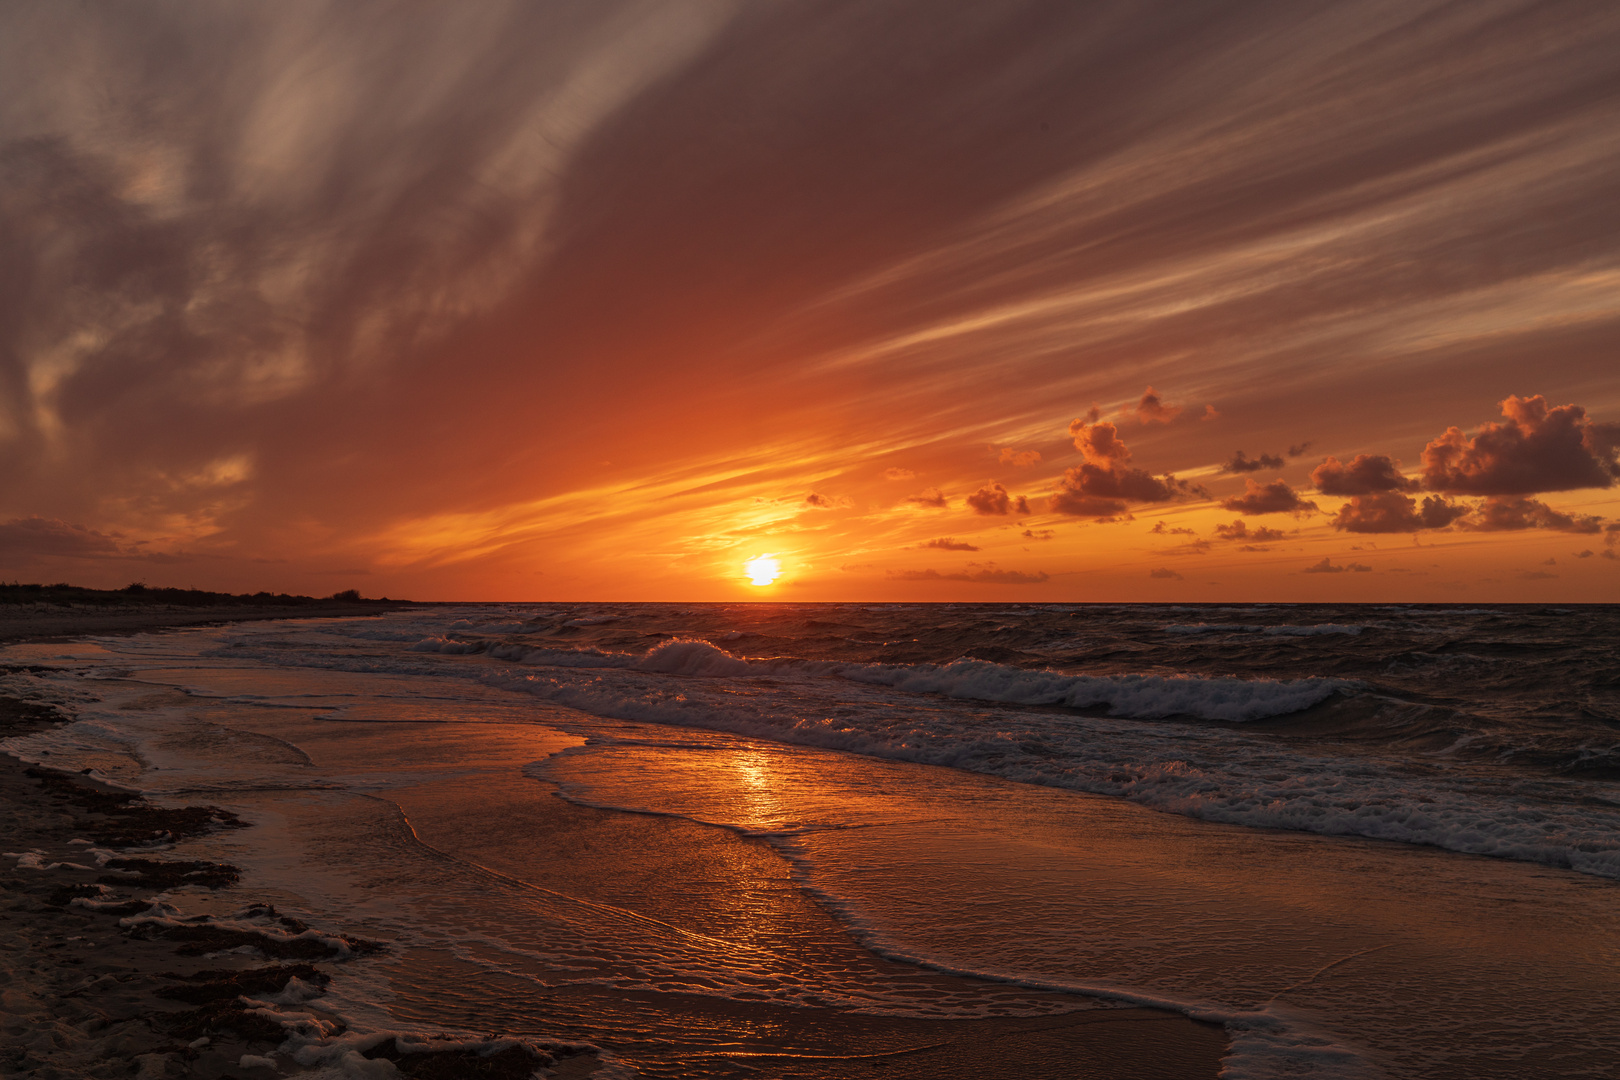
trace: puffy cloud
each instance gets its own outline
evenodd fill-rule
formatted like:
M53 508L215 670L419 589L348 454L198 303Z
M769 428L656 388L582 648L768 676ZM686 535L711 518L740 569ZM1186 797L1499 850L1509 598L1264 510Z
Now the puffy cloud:
M1180 407L1166 405L1153 387L1148 386L1135 408L1135 414L1139 422L1145 425L1152 423L1167 424L1183 411Z
M1282 531L1263 526L1250 530L1245 521L1238 519L1227 525L1216 524L1214 531L1217 537L1226 540L1246 540L1258 542L1265 542L1283 539L1285 535Z
M885 469L882 475L885 480L893 481L911 479L917 475L912 470L895 467L891 467Z
M1313 444L1310 440L1297 444L1288 446L1286 453L1289 458L1296 458L1303 455L1310 449Z
M136 553L123 548L118 542L118 537L59 520L33 516L0 524L0 556L13 557L67 556L72 557L97 557Z
M1056 535L1056 531L1052 529L1042 529L1038 530L1026 529L1020 534L1025 538L1033 540L1050 540Z
M1321 574L1325 573L1334 574L1346 572L1371 572L1373 568L1364 564L1353 562L1344 565L1332 564L1329 557L1324 556L1320 562L1305 568L1302 573Z
M1235 452L1232 458L1222 466L1222 471L1230 473L1247 473L1260 471L1264 469L1277 469L1285 466L1283 459L1274 455L1264 453L1253 459L1248 458L1242 449Z
M1550 408L1542 394L1526 398L1510 396L1500 403L1505 422L1488 423L1470 438L1454 426L1425 446L1423 482L1429 490L1476 495L1525 495L1541 492L1610 487L1620 475L1620 423L1597 423L1588 418L1583 407L1573 404Z
M1574 553L1574 556L1579 559L1585 559L1593 557L1594 553L1591 549L1585 549L1581 551Z
M1106 517L1120 514L1129 502L1166 502L1196 489L1170 475L1156 477L1146 471L1128 466L1131 455L1113 423L1104 421L1094 422L1078 419L1071 422L1069 430L1076 447L1087 459L1082 466L1068 469L1057 493L1048 503L1051 511L1075 516Z
M1493 497L1487 499L1459 523L1464 528L1476 531L1513 531L1536 528L1579 534L1599 534L1603 529L1600 517L1593 515L1573 515L1562 513L1533 498Z
M1398 533L1445 528L1469 513L1469 506L1454 504L1442 497L1426 496L1420 508L1413 498L1398 491L1387 491L1370 494L1352 496L1348 502L1340 507L1332 522L1335 529L1358 533Z
M1038 584L1049 580L1049 575L1041 570L1032 574L1018 571L1001 569L994 562L980 564L970 562L968 570L954 573L941 573L933 569L898 571L891 571L890 576L898 580L911 581L957 581L988 584Z
M1119 437L1117 428L1113 423L1095 420L1095 407L1087 417L1071 421L1068 429L1075 446L1089 463L1100 464L1127 462L1131 456L1129 449Z
M1255 515L1275 513L1290 513L1298 516L1319 510L1315 503L1303 499L1284 481L1279 479L1262 486L1251 479L1245 479L1246 489L1244 495L1227 497L1220 505L1227 510L1247 515Z
M1039 451L1031 450L1018 452L1010 448L1003 448L1000 452L999 461L1004 464L1009 464L1019 468L1029 467L1041 461L1042 456Z
M921 492L906 499L908 503L919 506L933 508L945 508L949 505L946 496L937 488L927 488Z
M1326 495L1353 496L1395 491L1417 490L1421 485L1416 481L1407 479L1401 474L1398 462L1385 455L1359 454L1348 465L1330 456L1312 471L1311 480L1319 492Z
M977 514L989 516L1004 516L1012 513L1025 514L1030 512L1027 500L1024 496L1012 497L1000 483L986 485L967 497L967 504Z
M927 548L956 551L966 551L975 552L981 550L978 546L948 537L929 540L919 545L920 548Z
M1158 521L1149 532L1150 534L1161 535L1180 535L1197 536L1196 531L1190 528L1178 527L1167 527L1163 521Z
M848 497L841 496L835 497L823 495L812 491L805 498L802 505L807 508L814 509L830 509L847 508L853 504Z
M1221 414L1212 404L1206 404L1204 413L1199 419L1203 421L1211 421L1221 418Z
M1151 570L1149 576L1156 579L1168 579L1183 580L1183 575L1171 569L1162 567Z

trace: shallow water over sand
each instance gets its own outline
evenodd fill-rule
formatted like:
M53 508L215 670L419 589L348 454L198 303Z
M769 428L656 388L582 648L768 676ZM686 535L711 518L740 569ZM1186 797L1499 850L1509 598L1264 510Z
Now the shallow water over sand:
M1153 1004L1226 1025L1231 1076L1600 1076L1620 1049L1620 883L1596 874L1409 844L1200 820L1124 799L968 771L677 722L725 695L725 709L806 714L839 697L855 704L844 731L887 709L886 731L914 730L914 742L981 724L985 746L1006 745L1012 724L1073 722L1065 737L1132 752L1150 737L1119 718L893 689L826 674L639 672L635 699L613 669L568 687L645 703L655 689L674 718L593 714L532 693L524 679L574 677L575 667L412 648L490 613L440 612L341 624L280 624L7 651L56 670L21 677L78 697L79 723L16 745L61 767L90 767L158 794L234 808L259 827L188 845L244 866L247 888L288 908L396 943L389 956L356 964L335 983L334 999L353 1024L447 1026L595 1041L647 1075L716 1075L768 1060L773 1075L846 1075L849 1055L941 1046L884 1060L892 1074L925 1076L970 1044L992 1043L1010 1075L1035 1075L1099 1051L1069 1034L1087 1024L1126 1044L1161 1022L1122 1003ZM1223 760L1208 746L1233 728L1156 718L1162 746ZM1281 713L1271 768L1304 755ZM1395 774L1387 745L1356 766L1382 784ZM1411 753L1397 765L1433 784L1436 767ZM1328 755L1313 742L1318 776Z

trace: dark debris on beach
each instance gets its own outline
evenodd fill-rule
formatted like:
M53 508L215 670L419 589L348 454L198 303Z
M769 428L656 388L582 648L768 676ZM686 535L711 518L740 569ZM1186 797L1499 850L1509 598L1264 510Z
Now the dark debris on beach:
M391 1038L361 1053L370 1060L383 1059L392 1062L401 1074L414 1080L528 1080L537 1069L555 1064L555 1057L526 1042L518 1042L491 1052L462 1048L428 1049L402 1048L397 1039Z
M79 832L105 847L123 849L176 842L218 830L246 827L235 814L215 806L164 807L151 804L136 794L102 786L70 773L30 765L24 775L40 782L48 798L70 813ZM162 877L154 864L146 868L155 884ZM189 871L200 870L204 864L191 864ZM133 865L144 860L119 860ZM226 884L236 881L232 876Z

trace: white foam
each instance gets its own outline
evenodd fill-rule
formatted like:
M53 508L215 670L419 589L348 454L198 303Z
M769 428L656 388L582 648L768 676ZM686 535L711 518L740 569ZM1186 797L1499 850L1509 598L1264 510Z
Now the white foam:
M411 651L450 654L471 654L483 652L487 646L482 642L466 642L442 636L432 636L420 640L410 646Z
M1049 671L1032 671L981 661L963 660L942 666L848 665L840 672L845 678L916 692L938 693L957 698L1031 705L1060 705L1079 709L1107 705L1110 715L1146 719L1185 716L1202 720L1249 721L1297 712L1318 704L1340 692L1361 688L1359 682L1317 677L1288 680L1217 678L1190 676L1129 675L1109 676L1067 675Z
M349 941L339 935L324 933L312 928L297 932L290 931L264 917L256 918L246 912L235 918L219 918L211 916L182 916L172 904L158 900L145 912L120 919L118 925L122 928L130 929L146 926L192 928L203 926L223 930L250 933L285 945L299 940L317 942L337 956L353 956L354 952Z
M28 869L42 871L47 871L59 868L64 865L59 862L46 862L42 850L35 849L27 852L0 852L0 856L17 859L16 869Z

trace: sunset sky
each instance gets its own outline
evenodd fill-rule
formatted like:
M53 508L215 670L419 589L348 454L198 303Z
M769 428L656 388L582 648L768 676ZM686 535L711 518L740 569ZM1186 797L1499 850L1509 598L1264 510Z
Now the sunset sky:
M334 3L6 4L0 26L0 579L492 600L1415 601L1620 601L1620 5L1586 2L912 2Z

